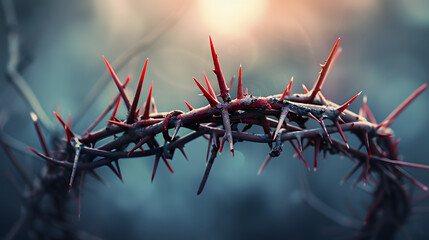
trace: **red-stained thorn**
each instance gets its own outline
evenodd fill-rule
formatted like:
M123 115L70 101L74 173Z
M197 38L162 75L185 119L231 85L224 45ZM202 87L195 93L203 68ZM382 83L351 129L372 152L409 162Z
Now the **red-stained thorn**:
M131 107L128 114L127 123L131 124L132 123L137 119L136 116L136 111L142 88L146 71L147 67L148 59L148 57L145 62L138 85L136 91ZM149 97L147 102L148 103L150 99Z
M245 94L243 95L248 96L248 88L245 89Z
M49 157L50 157L49 151L47 147L46 142L41 131L38 121L38 117L37 116L34 112L30 112L30 115L35 127L41 145L45 155Z
M70 192L72 187L75 176L77 169L77 165L80 157L81 149L81 144L79 143L77 143L75 147L75 155L74 157L72 170L70 179L69 184L69 192Z
M156 171L158 167L159 161L161 156L162 155L158 153L157 155L156 153L154 164L151 178L151 182L153 182L156 172Z
M141 146L145 143L149 140L150 140L151 137L150 136L146 136L142 138L137 142L137 144L128 152L128 156L129 155L134 152L137 148L141 148L142 149L140 150L144 151L143 148L140 147L143 147Z
M294 80L293 76L292 76L288 85L285 89L280 99L282 101L284 100L286 95L288 95L292 94L291 87L292 89L293 80Z
M110 120L105 120L108 122L115 125L128 128L129 126L128 124L121 122Z
M190 111L194 110L194 109L188 102L184 100L184 101L186 105Z
M278 123L276 130L273 136L273 142L277 137L279 130L280 132L281 126L282 126L285 119L289 111L289 108L285 107L283 107L282 110Z
M204 77L207 87L208 91L213 98L216 99L216 95L207 77L205 73L203 73Z
M216 74L219 86L220 91L220 95L224 102L228 102L230 101L229 90L226 84L224 77L222 73L217 54L216 54L212 40L210 36L209 36L211 51L214 64L214 68L213 72Z
M328 132L325 125L323 120L319 120L321 121L319 122L322 128L331 144L332 144L332 141Z
M69 112L68 117L68 121L67 125L70 130L72 125L71 120L71 115Z
M240 63L239 72L238 82L237 93L237 99L242 99L244 97L243 93L242 76L242 67Z
M223 147L226 139L226 135L225 134L222 138L221 143L220 141L219 153L222 153Z
M257 175L260 175L261 173L265 168L271 159L272 157L269 153L267 157L261 166L257 173Z
M64 128L66 133L67 139L67 140L70 144L71 141L71 138L75 137L74 133L70 130L61 117L55 112L54 113L54 114L60 122Z
M208 93L206 89L194 78L193 78L195 82L203 93L203 95L208 101L211 107L215 107L216 106L219 104L220 104L215 98L210 95L210 93Z
M309 113L308 111L307 116L311 118L320 124L320 120L315 117L310 111Z
M295 150L299 157L303 162L307 168L308 170L309 172L310 170L310 168L307 162L302 154L302 153L299 149L297 145L296 145L294 141L291 140L289 141Z
M317 170L318 156L320 149L320 143L321 143L319 139L315 139L314 142L315 140L314 147L314 169L313 167L314 172Z
M367 102L367 98L366 94L363 98L363 104L362 109L365 114L373 124L376 124L377 122L374 116L368 106Z
M309 97L308 102L313 102L313 101L317 94L322 88L322 86L324 82L329 71L330 66L332 62L334 54L338 46L340 39L339 37L333 48L324 65L321 65L322 70L319 72L319 76L314 86L311 91L311 95Z
M367 150L369 158L370 157L372 156L370 147L369 140L368 132L364 132L363 137L364 144Z
M409 173L402 169L401 167L395 166L396 170L397 170L407 178L414 184L421 188L424 191L428 191L428 187L409 174Z
M151 85L149 90L148 97L146 103L145 110L142 117L143 120L148 119L149 119L150 109L150 103L153 87L153 82L152 80Z
M174 172L167 160L165 156L163 155L161 155L164 161L164 162L168 168L171 173L173 174Z
M305 85L306 84L302 84L302 86L304 93L308 93L309 91Z
M345 110L346 110L349 105L362 93L362 91L360 92L356 95L341 106L336 110L338 115L339 115Z
M294 137L296 137L296 139L300 152L304 151L303 150L302 143L302 139L300 135L298 134Z
M346 145L346 146L349 150L349 146L343 132L339 122L337 121L335 121L336 126L338 130L338 131L340 134L343 140Z
M377 126L377 128L382 127L388 128L394 121L398 115L416 99L422 92L426 90L428 85L425 83L416 90L403 102L382 122Z
M112 119L116 118L116 114L121 100L121 98L118 98L118 100L116 104L113 112L111 116L111 120Z
M235 75L233 75L230 81L229 86L230 91L235 80Z
M103 55L103 58L108 68L109 72L110 72L115 83L126 105L128 111L130 109L131 105L125 91L124 90L120 81L113 69L105 57Z

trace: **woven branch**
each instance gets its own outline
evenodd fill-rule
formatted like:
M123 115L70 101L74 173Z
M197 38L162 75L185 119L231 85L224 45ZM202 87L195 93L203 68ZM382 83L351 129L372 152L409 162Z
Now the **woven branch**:
M189 111L185 112L178 110L167 112L157 112L154 100L151 95L153 82L146 101L141 108L137 108L147 66L147 60L145 65L133 99L129 99L124 90L129 79L123 84L105 58L105 62L118 88L119 92L112 102L82 136L73 132L70 120L66 123L59 115L55 113L65 131L66 137L55 151L49 151L38 125L37 115L31 114L44 151L41 153L28 148L48 163L43 178L51 182L56 182L55 191L66 193L65 189L72 190L80 197L85 174L89 174L103 181L94 171L100 167L107 166L122 180L119 160L150 156L155 156L152 178L153 182L161 158L165 165L174 173L168 159L172 159L177 148L186 156L183 146L201 136L207 138L209 142L206 159L207 166L197 193L201 194L207 181L218 152L222 152L226 140L230 151L234 156L234 145L240 142L256 142L268 144L271 149L258 172L259 175L272 158L281 156L283 144L289 142L307 169L311 169L307 161L301 153L310 147L314 148L313 170L316 172L319 152L345 155L356 164L342 181L346 181L360 169L360 173L354 185L362 180L365 185L369 179L375 184L374 199L357 238L362 239L393 237L397 228L405 222L410 213L410 204L408 194L404 187L403 177L427 191L427 187L407 173L402 167L411 167L429 169L429 166L400 161L397 146L398 142L389 126L402 111L427 88L426 83L420 87L381 123L376 123L364 99L364 103L359 113L355 113L346 109L361 93L340 105L326 99L321 92L324 81L340 52L337 48L340 40L336 42L313 87L310 91L304 88L305 93L292 93L293 77L283 93L266 97L258 97L243 90L242 70L240 65L236 98L232 99L220 66L211 37L210 45L220 92L217 96L205 75L207 89L194 78L196 84L210 105L196 109L185 101ZM344 132L348 132L357 136L365 150L348 145ZM106 126L98 131L91 130L114 108ZM119 117L115 115L121 101L125 102L128 112L127 116ZM306 121L316 121L321 127L312 129L306 129ZM258 125L264 130L264 134L256 134L250 130ZM189 134L182 136L180 128L192 130ZM50 194L43 188L32 188L42 194ZM165 144L160 144L155 138L161 134ZM332 133L339 133L342 140L337 140L332 137ZM110 140L98 147L98 142L104 139ZM171 136L169 130L175 131Z

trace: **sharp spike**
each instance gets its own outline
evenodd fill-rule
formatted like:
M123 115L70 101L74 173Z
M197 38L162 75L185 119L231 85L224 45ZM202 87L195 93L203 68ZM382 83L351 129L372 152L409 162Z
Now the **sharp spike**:
M155 99L153 96L151 99L152 111L152 113L158 113L157 107L156 106Z
M408 179L409 179L409 181L421 188L424 191L428 191L428 187L419 181L407 172L401 168L397 166L395 166L396 170L397 170Z
M179 147L179 149L185 158L187 162L188 161L189 163L189 160L184 150L184 147Z
M305 85L306 84L302 84L302 87L305 93L308 93L309 91Z
M134 152L137 148L139 148L148 141L149 141L151 137L150 136L146 136L142 138L138 141L138 143L128 152L128 156L129 155Z
M362 93L362 91L360 92L352 98L349 100L336 110L337 112L337 114L341 114L344 110L346 110L349 105Z
M269 153L267 157L261 166L258 172L257 171L257 175L260 175L261 173L269 162L271 159L272 157Z
M291 140L289 141L295 150L299 157L303 162L307 168L308 170L309 172L310 170L310 168L307 162L301 152L298 147L295 143L295 142Z
M161 154L157 153L155 159L153 169L151 178L151 182L153 182L156 172L157 168L158 168L159 160L161 156Z
M77 170L77 166L79 159L81 151L81 147L79 143L75 148L76 149L73 164L73 166L69 183L69 189L68 191L70 192L72 187L75 175Z
M415 91L403 102L382 122L379 124L377 128L381 127L382 126L386 128L390 126L394 121L399 114L407 107L424 91L425 91L428 85L425 83Z
M194 109L188 102L184 100L184 101L186 105L190 111L194 110Z
M274 141L277 137L279 131L289 111L289 108L285 107L283 107L278 123L276 130L273 136L273 139Z
M118 175L118 177L123 184L124 182L122 176L120 167L118 159L117 159L113 161L115 162L114 163L116 167Z
M288 85L284 91L280 99L281 100L283 101L284 100L286 95L290 95L292 93L291 90L294 78L292 77L294 76L292 76Z
M34 112L30 112L30 115L34 124L39 140L45 155L49 157L50 157L49 151L47 147L46 142L41 131L38 121L38 117L37 116Z
M226 139L226 135L225 134L222 138L220 145L219 152L222 153L223 147Z
M364 144L367 150L369 158L370 157L372 156L370 147L369 140L368 132L366 132L363 134L363 138Z
M131 105L125 91L124 90L120 81L113 69L105 57L103 55L103 58L108 68L109 72L110 72L115 83L126 105L128 111L130 109Z
M307 115L309 117L316 121L320 124L320 120L315 117L311 112L308 112Z
M129 126L128 124L116 121L110 120L106 120L107 122L115 125L128 128Z
M164 162L168 168L171 173L173 174L174 172L167 160L165 156L163 154L162 157L164 161Z
M323 120L320 120L320 124L322 127L322 128L330 142L332 145L332 141L328 132L325 125Z
M93 178L97 180L101 183L105 185L107 185L107 183L93 170L88 170L87 173L93 177Z
M229 90L227 87L224 77L222 73L217 54L216 54L212 40L210 36L209 36L211 51L214 64L214 68L213 72L216 74L219 86L220 91L220 95L224 102L228 102L230 101Z
M363 108L362 106L363 111L369 119L373 124L376 124L377 122L374 116L369 108L367 104L367 96L364 96L363 99Z
M316 171L317 169L318 160L318 156L320 149L320 143L321 143L319 139L315 139L314 150L314 166L313 170Z
M194 78L193 78L195 82L203 93L203 95L208 101L211 107L214 107L218 105L219 104L220 104L216 99L212 97L202 85Z
M211 155L206 167L203 177L198 190L197 195L200 195L202 192L206 183L211 170L213 164L218 152L219 148L215 146L216 147L213 147L211 151ZM216 140L214 137L213 141L216 142L218 142ZM217 146L217 143L216 144Z
M248 96L248 88L245 89L245 94L243 95Z
M208 145L206 159L206 163L207 163L209 158L211 146L211 144L213 140L213 135L210 135L208 142Z
M297 142L300 152L304 151L303 150L302 145L302 140L300 135L298 134L294 137L296 137Z
M59 115L58 113L54 112L54 114L60 122L64 128L65 130L68 142L70 143L71 139L72 138L74 137L74 133L69 129L63 120Z
M233 75L230 81L229 86L230 91L232 87L235 80L235 75Z
M228 141L230 146L230 150L234 156L233 142L232 133L230 122L229 114L227 109L225 108L223 108L221 113L225 130L225 134L226 138Z
M333 48L324 65L321 65L322 70L319 72L319 76L312 90L311 89L311 94L309 97L308 102L313 102L313 101L317 94L321 89L326 78L327 74L329 71L330 66L332 62L333 56L338 46L340 39L339 37Z
M145 110L142 117L143 121L145 119L149 119L150 109L150 103L153 87L153 82L152 80L151 85L149 90L148 97L146 103Z
M72 126L71 121L71 114L69 113L68 117L68 121L67 125L70 130L71 128L71 124Z
M237 95L237 99L242 99L244 97L243 94L242 76L242 67L240 63L239 74L238 80Z
M148 57L145 62L138 85L131 107L128 114L127 123L133 123L136 119L136 114L135 114L140 96L142 87L143 85L145 75L148 61Z
M335 121L336 126L338 130L338 131L340 134L343 140L346 145L346 146L349 150L349 146L346 139L345 138L344 134L340 125L338 121Z
M216 99L216 95L207 77L205 73L203 73L204 77L208 90L208 91L213 98Z
M177 123L175 129L171 138L171 140L172 142L175 138L181 126L182 125L180 121L178 122Z

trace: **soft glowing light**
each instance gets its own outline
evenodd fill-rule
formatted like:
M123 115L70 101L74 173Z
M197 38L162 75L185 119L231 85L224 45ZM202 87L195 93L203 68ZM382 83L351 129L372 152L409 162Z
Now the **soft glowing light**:
M201 0L199 3L199 11L204 22L211 31L212 34L217 33L231 35L240 35L245 33L258 23L262 19L267 9L269 3L265 0L219 0L215 1L211 0Z

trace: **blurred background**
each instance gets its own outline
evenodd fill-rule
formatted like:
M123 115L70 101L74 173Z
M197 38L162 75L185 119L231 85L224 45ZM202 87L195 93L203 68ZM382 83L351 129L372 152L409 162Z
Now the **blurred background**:
M79 113L86 97L106 71L102 55L115 64L125 57L117 71L120 78L132 77L129 89L134 90L145 59L150 57L142 97L146 98L150 80L154 81L153 94L159 111L186 110L183 99L196 108L206 105L191 77L203 80L203 71L215 84L208 37L212 36L226 79L238 74L238 68L242 63L244 87L259 97L281 93L294 75L293 92L302 92L301 84L312 87L324 62L338 37L343 51L325 83L322 91L329 99L341 104L361 90L368 98L369 106L379 122L416 89L429 80L429 2L425 0L293 1L244 0L156 1L108 0L78 1L29 1L19 0L14 2L19 23L22 57L26 66L22 73L53 122L53 109L65 116L70 113L72 118ZM340 187L339 182L353 165L350 159L331 156L320 162L317 172L307 172L302 163L292 156L294 150L286 143L280 157L272 160L261 175L255 175L270 149L264 144L237 143L235 157L226 151L216 160L204 192L198 197L196 193L205 168L206 140L199 139L185 146L190 162L177 153L171 165L176 172L172 175L161 163L154 182L150 183L153 158L122 160L121 165L125 183L121 183L107 168L97 170L108 184L107 188L89 177L83 198L81 219L78 225L83 229L104 239L344 239L356 233L353 229L339 225L303 200L301 179L306 179L311 190L320 200L345 216L363 222L371 197L360 184L354 189L350 188L356 176ZM399 147L404 160L428 164L427 147L429 92L424 92L391 126L401 140ZM9 117L3 131L30 146L40 148L26 105L2 74L0 80L0 111ZM20 201L5 173L17 174L1 149L0 151L0 185L3 193L0 202L0 236L4 236L20 214ZM72 128L80 134L96 118L116 94L116 87L109 80L88 111ZM429 232L425 225L429 219L427 212L428 200L417 208L397 238L427 239ZM0 12L0 69L5 69L8 59L7 30L3 8ZM41 161L19 154L22 163L35 176L42 165ZM429 184L429 171L409 169L423 183ZM349 108L357 112L363 101L361 96ZM71 210L77 221L77 203L72 201ZM307 150L304 156L312 162L313 150ZM425 195L420 189L416 189L415 196ZM237 84L232 89L234 98ZM359 144L350 137L355 146Z

